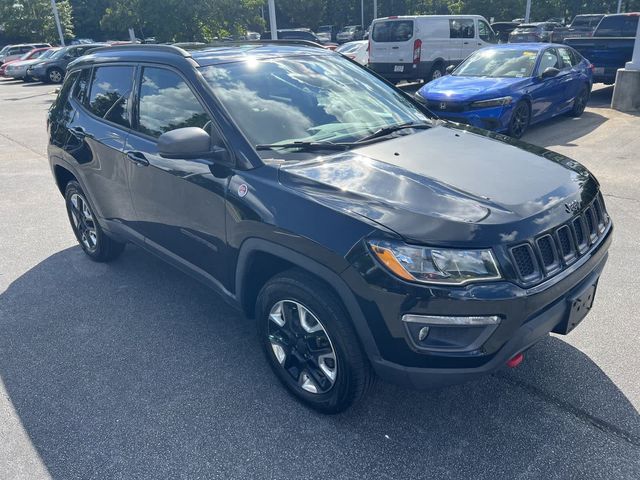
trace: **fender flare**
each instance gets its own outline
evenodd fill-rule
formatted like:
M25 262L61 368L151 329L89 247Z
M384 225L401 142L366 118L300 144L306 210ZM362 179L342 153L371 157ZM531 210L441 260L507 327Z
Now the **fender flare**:
M350 318L362 345L371 362L380 360L381 356L371 330L353 293L341 276L327 267L312 259L294 250L264 239L252 237L246 240L241 245L236 266L235 285L236 300L243 306L246 294L243 286L245 275L249 266L252 255L259 252L269 254L280 258L319 278L329 285L341 300Z

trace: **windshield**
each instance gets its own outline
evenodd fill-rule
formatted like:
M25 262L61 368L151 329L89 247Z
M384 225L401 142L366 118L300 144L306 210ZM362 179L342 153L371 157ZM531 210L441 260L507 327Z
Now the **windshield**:
M514 33L518 33L535 31L539 29L541 27L537 25L529 25L525 26L519 25L514 31Z
M336 52L342 53L343 54L356 52L360 47L361 44L358 42L349 42L351 43L346 43L336 48Z
M57 49L49 49L45 51L39 56L40 59L44 59L52 57L53 54L59 50Z
M573 27L592 27L596 26L598 22L602 19L602 15L595 15L591 16L576 16L573 21L571 25Z
M53 53L49 58L54 59L56 59L62 57L65 53L69 51L69 49L67 48L61 48Z
M400 93L364 70L338 55L329 54L316 56L306 55L260 60L250 58L246 61L204 67L200 70L219 100L227 110L238 126L253 145L298 142L353 142L368 136L382 128L408 123L425 123L429 118Z
M487 49L476 52L464 61L452 74L458 76L499 77L503 77L518 78L531 76L538 56L538 52L534 50L525 50L507 49L503 50L495 49Z

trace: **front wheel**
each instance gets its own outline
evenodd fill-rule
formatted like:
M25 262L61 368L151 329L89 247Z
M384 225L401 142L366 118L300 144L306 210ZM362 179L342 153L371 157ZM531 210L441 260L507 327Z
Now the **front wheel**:
M364 396L373 380L373 373L348 318L335 294L321 282L299 270L290 270L276 276L265 285L259 294L256 305L259 338L269 363L277 377L292 394L308 406L323 413L337 413L343 411Z
M50 69L47 73L47 78L49 82L54 83L60 83L63 81L64 77L64 72L60 69L55 67Z
M583 113L586 108L587 103L589 98L589 91L585 85L581 90L574 100L572 109L568 112L569 116L576 117L580 117Z
M83 251L93 260L99 262L108 262L113 260L121 254L126 245L109 237L102 229L97 221L93 210L79 184L75 181L71 181L66 185L65 196L65 201L68 214L72 229Z
M530 122L530 110L529 105L525 102L519 102L514 108L509 123L508 134L515 138L521 138L528 127Z

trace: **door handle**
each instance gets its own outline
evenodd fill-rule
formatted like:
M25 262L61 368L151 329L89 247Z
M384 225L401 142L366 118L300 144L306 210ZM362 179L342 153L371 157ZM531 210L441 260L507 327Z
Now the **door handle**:
M150 164L149 162L145 157L143 153L136 151L127 151L125 153L128 159L138 166L147 166Z
M70 133L74 136L79 139L87 138L93 138L93 135L89 134L83 127L79 126L70 129Z
M465 45L468 45L470 43L466 41L462 43Z
M399 49L399 47L397 46L393 46L395 47L390 47L395 50Z

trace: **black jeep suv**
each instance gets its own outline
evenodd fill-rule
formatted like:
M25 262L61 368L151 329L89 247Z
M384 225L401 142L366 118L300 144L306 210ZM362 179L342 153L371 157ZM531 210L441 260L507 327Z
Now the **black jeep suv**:
M552 331L566 335L591 309L598 280L606 261L612 228L596 179L581 165L561 155L485 131L431 119L424 107L368 70L333 52L306 44L267 42L202 47L191 51L168 46L125 46L100 49L70 64L66 80L49 114L49 157L53 174L65 200L71 225L81 247L92 260L104 262L117 258L128 241L138 245L206 283L257 323L261 344L278 378L297 397L322 412L339 412L364 395L375 375L421 388L459 382L520 362L524 351Z

